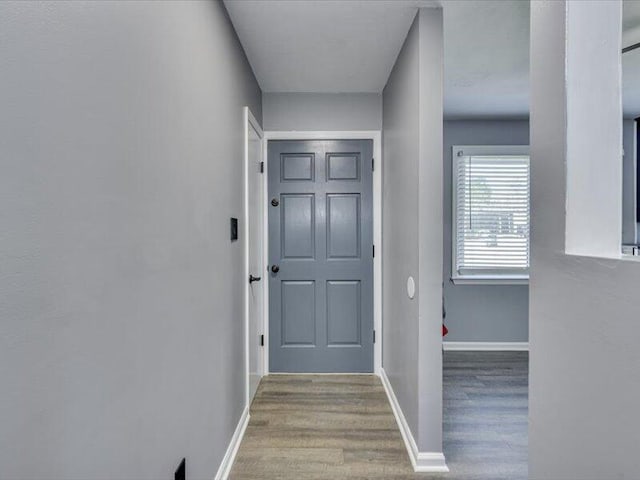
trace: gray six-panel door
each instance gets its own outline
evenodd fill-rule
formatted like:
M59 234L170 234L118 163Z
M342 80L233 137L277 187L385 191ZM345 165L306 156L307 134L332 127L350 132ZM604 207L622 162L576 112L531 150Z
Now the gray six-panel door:
M372 140L306 140L302 141L268 141L269 211L269 369L274 372L373 372L373 297Z

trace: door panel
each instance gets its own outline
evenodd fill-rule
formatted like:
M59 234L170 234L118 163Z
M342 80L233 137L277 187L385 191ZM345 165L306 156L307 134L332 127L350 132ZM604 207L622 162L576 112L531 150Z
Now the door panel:
M372 174L371 170L372 140L315 140L310 141L270 141L268 147L269 201L269 264L280 268L269 272L270 292L270 339L269 352L270 370L276 372L373 372L373 339Z
M314 174L314 154L298 155L291 155L283 154L280 158L280 173L282 181L312 181Z
M356 259L360 257L360 194L327 194L327 257L331 259L344 258L351 258Z
M327 342L329 346L348 345L361 346L361 321L360 306L361 302L360 281L357 280L353 281L327 281Z
M329 154L327 157L327 176L328 180L359 180L360 160L360 155L356 153L357 154Z
M283 281L281 285L282 317L282 337L281 346L315 346L316 342L315 305L315 282L311 281Z
M281 225L281 239L282 245L281 250L283 258L292 259L314 258L315 250L315 245L314 194L282 194L280 199Z

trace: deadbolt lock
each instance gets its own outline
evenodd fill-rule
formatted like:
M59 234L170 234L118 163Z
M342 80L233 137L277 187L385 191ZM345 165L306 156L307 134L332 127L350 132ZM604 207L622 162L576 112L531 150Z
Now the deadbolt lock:
M275 207L277 207L279 204L279 200L277 198L273 198L271 201L271 205Z

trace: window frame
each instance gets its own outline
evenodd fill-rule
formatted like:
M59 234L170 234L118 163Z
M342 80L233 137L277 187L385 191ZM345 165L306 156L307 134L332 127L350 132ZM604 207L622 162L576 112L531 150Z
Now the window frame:
M455 284L479 284L508 285L529 284L530 264L525 275L509 273L460 274L458 270L457 256L457 223L458 211L457 198L458 194L457 181L458 162L461 157L478 156L529 156L529 178L531 178L531 169L529 145L453 145L451 149L451 203L452 207L451 214L451 281ZM529 212L529 230L531 226L531 216ZM529 210L531 207L531 195L529 195ZM531 235L529 231L529 249ZM462 156L458 152L463 152Z

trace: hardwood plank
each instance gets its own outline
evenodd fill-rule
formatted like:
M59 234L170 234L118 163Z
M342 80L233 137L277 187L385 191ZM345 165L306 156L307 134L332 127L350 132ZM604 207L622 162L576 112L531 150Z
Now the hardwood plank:
M528 357L526 352L444 352L444 449L451 472L447 474L417 474L413 472L405 447L380 380L374 375L274 375L263 378L251 408L251 419L229 478L241 480L270 479L294 480L317 479L388 479L523 480L527 478L527 407Z

